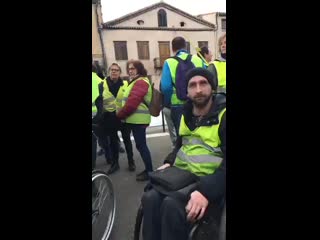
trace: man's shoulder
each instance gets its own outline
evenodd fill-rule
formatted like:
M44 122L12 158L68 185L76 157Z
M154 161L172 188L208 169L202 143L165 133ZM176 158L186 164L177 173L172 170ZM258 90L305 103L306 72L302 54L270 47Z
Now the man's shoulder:
M164 64L168 64L168 66L171 61L175 61L176 56L171 56L167 58L164 62Z
M192 59L202 60L201 61L203 60L196 54L193 54L192 57Z
M211 111L214 113L218 113L218 114L225 109L226 109L226 94L224 93L218 93L214 95L212 99L213 101L213 105Z
M218 92L220 93L216 93L214 96L214 98L213 98L217 105L226 104L226 93L224 92Z
M92 72L92 80L99 82L102 82L104 80L100 78L96 73Z

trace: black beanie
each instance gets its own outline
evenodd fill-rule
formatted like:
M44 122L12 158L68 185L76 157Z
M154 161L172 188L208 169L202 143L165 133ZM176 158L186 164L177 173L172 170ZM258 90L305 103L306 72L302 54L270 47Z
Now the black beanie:
M206 78L214 91L218 90L217 89L217 81L213 74L209 71L207 69L201 68L194 68L190 70L186 73L187 86L190 79L195 76L202 76Z

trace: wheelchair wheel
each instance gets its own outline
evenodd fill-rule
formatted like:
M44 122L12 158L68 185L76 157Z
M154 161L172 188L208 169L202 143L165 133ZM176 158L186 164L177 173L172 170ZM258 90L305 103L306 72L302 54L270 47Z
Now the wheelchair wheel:
M92 177L97 174L103 174L107 175L105 171L104 173L104 171L95 169L95 170L92 171Z
M142 227L143 213L143 209L141 204L138 210L135 223L134 232L134 240L140 240L138 239L142 240Z
M113 226L115 215L116 205L116 201L114 193L113 185L109 177L103 172L99 171L92 172L92 240L107 240L109 237Z

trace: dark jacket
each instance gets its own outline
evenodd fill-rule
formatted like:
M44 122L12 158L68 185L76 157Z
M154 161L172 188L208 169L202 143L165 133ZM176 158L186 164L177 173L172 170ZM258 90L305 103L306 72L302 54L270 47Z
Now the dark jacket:
M226 111L221 118L221 122L219 128L219 135L221 142L221 148L223 155L223 160L219 168L212 174L205 176L200 177L200 181L199 190L210 202L219 201L225 196L226 182ZM213 102L212 106L208 114L202 118L200 122L196 124L195 118L192 113L193 106L190 100L184 105L184 109L183 116L184 114L185 123L191 131L200 126L211 126L214 124L218 124L219 120L218 116L221 110L226 107L226 98L224 94L218 94L213 96L212 100ZM177 153L182 145L182 139L180 135L177 139L175 148L165 159L164 163L169 163L173 166Z
M119 118L118 120L116 116L116 112L111 112L103 111L103 81L99 86L99 93L100 95L95 102L97 106L98 112L96 116L92 121L94 124L98 125L96 128L99 133L97 131L96 134L99 135L103 134L107 135L115 131L120 128L120 123ZM117 90L123 85L122 79L121 82L117 82L119 83L115 85L115 87L119 86ZM112 93L115 97L117 94L115 93L114 95L113 91ZM113 88L113 89L114 93L116 88ZM106 80L108 84L108 77ZM110 86L108 85L109 86L109 90L110 90ZM111 81L110 78L109 81Z

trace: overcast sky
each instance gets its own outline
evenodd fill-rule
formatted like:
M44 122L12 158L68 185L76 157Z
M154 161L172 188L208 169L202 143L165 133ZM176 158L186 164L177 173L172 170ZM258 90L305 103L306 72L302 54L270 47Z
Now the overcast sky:
M101 0L102 7L103 21L106 22L123 16L127 14L138 10L156 3L160 2L160 0L138 0L134 1L122 0ZM190 14L195 15L212 12L226 12L226 0L199 0L195 1L189 0L164 0L164 2Z

